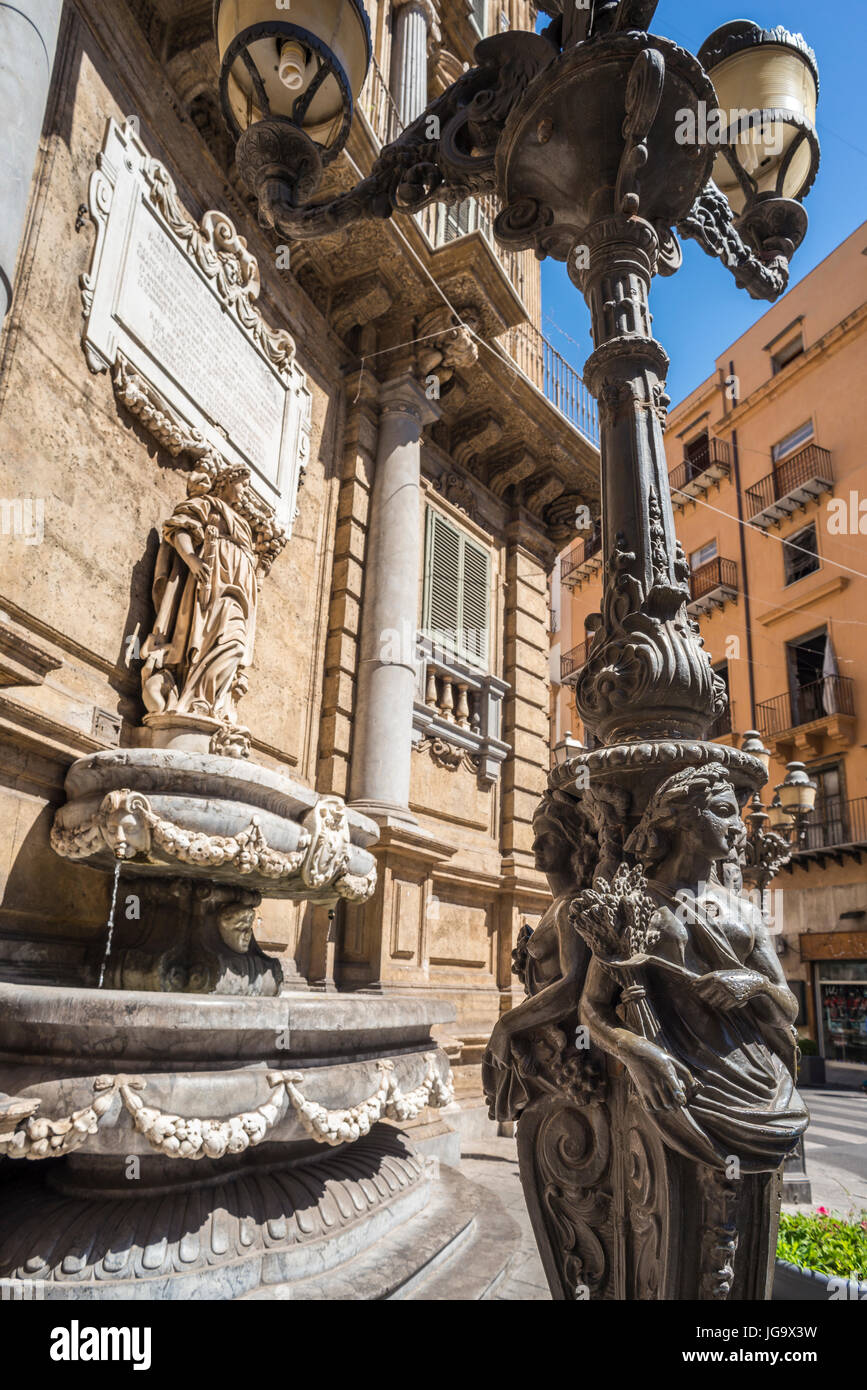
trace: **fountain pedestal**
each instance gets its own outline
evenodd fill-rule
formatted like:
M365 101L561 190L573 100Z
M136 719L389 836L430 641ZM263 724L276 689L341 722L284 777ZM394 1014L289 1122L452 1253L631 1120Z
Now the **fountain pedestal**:
M419 1155L398 1127L453 1099L448 1062L430 1030L454 1018L451 1006L428 1000L281 992L282 968L257 946L252 928L262 896L318 902L363 901L374 891L376 826L340 801L241 759L174 747L107 751L74 763L51 833L57 853L100 870L123 866L99 973L109 988L93 990L0 984L0 1155L20 1162L0 1199L0 1278L38 1283L50 1299L237 1298L280 1289L280 1297L317 1298L337 1270L352 1286L354 1263L389 1234L420 1222L419 1250L456 1238L437 1178L438 1164Z

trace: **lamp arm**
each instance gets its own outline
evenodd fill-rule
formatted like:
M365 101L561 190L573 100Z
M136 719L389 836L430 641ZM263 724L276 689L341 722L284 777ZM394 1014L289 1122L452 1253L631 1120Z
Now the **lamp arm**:
M790 262L787 256L779 254L764 260L755 254L737 230L733 213L727 199L714 182L710 180L685 218L676 225L681 237L695 240L709 256L719 259L732 274L738 286L747 290L754 299L774 301L785 292L789 282Z
M299 129L265 121L250 129L239 144L239 165L245 180L258 197L261 222L288 239L311 240L330 234L362 219L387 219L396 211L412 215L432 202L458 203L471 196L495 192L495 149L508 117L535 76L557 57L557 49L541 36L524 31L512 31L483 40L476 49L477 66L467 71L429 105L394 141L382 148L368 176L355 187L321 203L304 203L298 196L314 190L322 169L314 143Z

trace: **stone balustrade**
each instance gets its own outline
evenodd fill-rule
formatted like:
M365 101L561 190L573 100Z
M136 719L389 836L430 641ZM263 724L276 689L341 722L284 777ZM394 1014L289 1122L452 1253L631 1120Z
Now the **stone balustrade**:
M494 782L511 748L500 739L503 698L510 688L508 684L497 677L474 669L447 651L437 648L430 637L419 636L417 644L418 671L413 721L413 742L419 744L426 740L443 742L478 763L478 775L483 782Z

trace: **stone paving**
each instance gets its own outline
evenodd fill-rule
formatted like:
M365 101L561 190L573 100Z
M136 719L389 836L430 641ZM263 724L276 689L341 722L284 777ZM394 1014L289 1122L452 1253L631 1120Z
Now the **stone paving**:
M805 1140L806 1167L812 1190L812 1209L822 1206L842 1216L858 1216L862 1210L867 1210L867 1093L857 1090L805 1089L802 1094L812 1119Z
M467 1139L459 1171L469 1179L484 1186L497 1196L521 1231L520 1245L503 1278L490 1296L492 1300L519 1301L550 1301L550 1296L527 1213L519 1177L515 1140L510 1138Z

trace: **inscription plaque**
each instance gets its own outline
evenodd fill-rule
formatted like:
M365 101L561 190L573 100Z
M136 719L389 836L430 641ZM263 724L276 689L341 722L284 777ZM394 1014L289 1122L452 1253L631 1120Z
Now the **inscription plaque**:
M304 375L295 361L295 346L290 334L269 329L255 303L260 286L258 265L226 215L209 211L198 225L184 211L169 172L149 156L132 120L123 127L109 120L104 147L90 186L90 209L98 230L91 270L82 280L85 316L84 345L92 370L115 369L115 382L128 382L131 374L148 396L147 424L175 454L199 441L229 462L244 462L251 468L253 485L287 527L291 526L309 446L311 395Z

